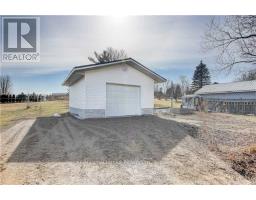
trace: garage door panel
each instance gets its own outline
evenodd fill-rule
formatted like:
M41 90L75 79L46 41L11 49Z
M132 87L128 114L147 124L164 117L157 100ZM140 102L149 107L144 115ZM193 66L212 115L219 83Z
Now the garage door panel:
M121 85L113 84L107 84L107 88L106 95L107 93L106 104L106 116L116 116L135 115L139 115L140 113L140 87L136 86Z

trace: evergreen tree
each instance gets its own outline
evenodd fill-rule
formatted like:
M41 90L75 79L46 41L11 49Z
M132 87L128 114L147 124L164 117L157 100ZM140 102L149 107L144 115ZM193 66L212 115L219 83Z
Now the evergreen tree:
M207 67L202 61L203 60L201 60L199 65L197 66L195 71L194 72L192 84L192 89L194 92L206 85L209 85L211 83L210 79L211 79L209 71Z

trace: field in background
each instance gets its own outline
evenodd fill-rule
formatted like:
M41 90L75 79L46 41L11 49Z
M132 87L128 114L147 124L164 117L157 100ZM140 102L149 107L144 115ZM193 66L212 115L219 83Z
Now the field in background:
M171 107L172 105L171 100L159 99L161 100L157 99L154 99L154 107L156 108ZM179 98L176 103L176 100L173 100L173 108L180 108L181 104L181 100Z
M0 118L0 128L4 128L22 119L31 118L41 117L46 116L51 116L55 113L64 113L68 112L68 101L58 100L60 101L54 101L36 102L32 102L29 104L30 108L27 108L27 103L18 103L4 104L0 104L0 109L1 113ZM154 107L156 108L167 107L171 107L171 100L158 99L154 99ZM177 101L173 100L173 107L176 108L180 108L181 103L181 99Z
M0 110L1 112L0 117L0 128L4 128L22 119L31 118L42 117L47 116L51 116L55 113L64 113L68 112L68 101L63 101L59 100L61 101L54 101L36 102L32 102L28 104L26 103L18 103L4 104L0 104ZM27 108L27 105L29 105L29 108Z

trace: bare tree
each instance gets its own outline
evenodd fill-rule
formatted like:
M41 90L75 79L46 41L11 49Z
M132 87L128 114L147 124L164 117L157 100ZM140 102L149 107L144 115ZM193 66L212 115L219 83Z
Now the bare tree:
M166 81L162 83L159 83L155 84L155 94L158 94L158 96L161 95L161 98L170 98L171 96L170 92L170 88L173 84L173 82L169 80Z
M171 83L170 83L166 92L167 97L172 98L174 97L175 87L175 85L172 80Z
M256 70L252 71L246 72L242 74L241 75L238 79L240 81L247 81L256 80Z
M123 50L119 50L111 48L113 47L109 47L101 53L97 53L95 50L94 54L95 58L91 57L88 57L89 61L93 62L94 63L104 63L113 61L127 58L127 55L125 51Z
M162 85L158 84L155 84L154 87L154 97L158 99L164 98L163 97L164 95Z
M0 94L10 94L11 90L11 86L12 86L11 80L9 75L1 75L0 78Z
M174 98L176 101L177 103L178 98L181 98L182 94L181 88L180 84L177 84L175 85Z
M166 82L161 83L162 86L162 90L164 91L162 91L165 97L167 97L167 91L170 85L170 81L168 80L164 81Z
M235 66L243 64L247 66L242 70L248 71L247 67L255 69L256 63L256 16L228 16L224 17L214 17L208 25L207 31L205 33L202 44L203 49L208 50L212 50L214 49L218 51L217 61L221 66L220 70L226 70L229 72L234 69L234 65Z
M182 75L181 77L180 75L181 89L182 96L188 94L190 89L190 84L189 80L186 76Z

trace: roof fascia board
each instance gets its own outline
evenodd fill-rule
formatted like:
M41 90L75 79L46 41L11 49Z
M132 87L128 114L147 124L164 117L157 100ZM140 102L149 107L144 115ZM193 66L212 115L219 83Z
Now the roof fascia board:
M200 94L198 95L203 94L217 94L232 93L237 93L252 92L256 92L256 90L239 90L237 91L223 91L217 92L219 91L215 92L202 92L201 93L199 92L195 94Z
M135 60L131 58L127 59L126 59L115 62L105 63L89 66L86 66L82 67L82 66L78 68L74 67L66 78L62 84L63 85L67 85L65 84L66 82L74 72L82 70L87 70L95 68L100 68L105 66L114 65L122 63L126 63L130 61L139 66L150 73L159 78L162 82L166 81L166 79L162 77L153 71L149 69L140 63Z

